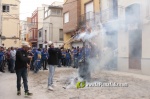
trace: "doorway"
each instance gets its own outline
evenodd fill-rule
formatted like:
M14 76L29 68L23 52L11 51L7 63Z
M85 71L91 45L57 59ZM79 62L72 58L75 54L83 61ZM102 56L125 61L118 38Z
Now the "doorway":
M127 29L126 27L128 34L129 32L129 69L139 69L140 71L141 67L141 62L142 46L142 31L140 25L141 21L140 23L140 5L138 4L133 4L131 5L127 7L126 7L125 11L126 17L126 23Z

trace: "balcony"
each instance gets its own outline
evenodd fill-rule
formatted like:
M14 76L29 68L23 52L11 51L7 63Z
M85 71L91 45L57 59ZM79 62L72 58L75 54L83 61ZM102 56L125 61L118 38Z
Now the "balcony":
M95 13L93 12L89 12L87 13L86 13L80 16L79 21L79 26L82 26L86 24L86 22L88 22L94 20L95 16Z
M117 10L109 9L111 8L104 10L103 10L99 13L89 12L80 16L79 22L79 26L83 26L87 23L85 22L92 22L92 25L95 25L99 23L104 23L108 22L112 20L119 19L124 19L125 17L125 11L124 7L120 6L117 8L115 9Z
M32 42L37 42L37 38L30 37L29 40L29 42L34 43Z
M109 9L103 10L100 12L100 17L101 23L105 23L112 20L119 19L124 19L125 17L125 8L121 6L117 6L119 7L114 10L114 9L107 8Z

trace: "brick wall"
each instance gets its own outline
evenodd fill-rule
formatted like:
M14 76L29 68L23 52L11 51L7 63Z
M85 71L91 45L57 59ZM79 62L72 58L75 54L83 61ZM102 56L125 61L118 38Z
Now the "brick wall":
M75 0L77 1L73 0L69 0L64 4L63 9L63 14L66 14L64 13L69 12L69 22L68 23L64 23L63 21L63 29L64 33L66 33L74 31L78 28L79 17L81 12L80 13L81 9L80 11L81 7L81 0Z
M38 29L38 11L36 10L37 11L33 12L31 19L32 24L33 22L32 20L34 19L34 23L35 22L31 29L33 34L33 38L32 36L31 41L34 40L35 41L36 40L37 42Z

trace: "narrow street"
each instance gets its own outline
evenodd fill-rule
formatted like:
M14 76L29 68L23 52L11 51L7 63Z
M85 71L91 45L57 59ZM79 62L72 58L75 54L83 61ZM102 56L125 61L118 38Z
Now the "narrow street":
M29 88L30 92L33 92L33 96L27 98L34 99L150 99L150 94L148 90L150 90L150 80L149 76L123 72L113 71L102 71L97 73L93 73L92 76L92 81L111 82L124 83L128 83L128 87L87 87L79 89L76 89L75 85L73 85L67 89L65 89L62 87L69 83L69 80L73 77L75 77L77 70L72 68L67 68L63 67L61 68L56 68L56 71L54 79L54 83L56 86L54 87L54 91L48 91L47 88L47 83L48 71L44 71L42 70L36 74L32 72L29 73ZM0 73L0 89L1 87L0 94L0 99L24 99L24 93L22 88L22 95L17 97L16 92L16 76L17 75L6 72L8 73Z
M16 75L14 72L13 74L11 73L5 72L7 73L1 73L0 71L0 90L1 88L0 93L0 99L22 99L26 98L24 95L24 90L22 86L21 90L22 88L21 93L22 95L21 96L17 96L16 91L17 93L16 89L17 91L16 86ZM50 99L45 97L46 96L44 92L43 94L38 88L39 87L35 88L37 87L33 87L32 88L33 84L32 78L29 77L28 81L29 85L29 89L31 93L32 92L35 94L31 97L27 97L33 99Z

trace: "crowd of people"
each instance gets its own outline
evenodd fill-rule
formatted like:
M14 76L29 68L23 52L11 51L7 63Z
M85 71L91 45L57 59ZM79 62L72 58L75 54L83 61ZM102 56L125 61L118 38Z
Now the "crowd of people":
M53 89L53 78L55 71L56 66L59 67L63 67L61 66L68 67L78 68L80 62L83 58L85 55L85 57L89 57L92 52L91 53L92 48L89 48L87 44L85 47L81 47L77 46L78 47L72 47L72 49L64 49L64 45L60 46L59 48L55 47L54 46L52 42L49 42L48 44L49 48L48 49L44 48L31 48L29 44L26 42L24 45L23 43L21 48L16 48L12 47L7 49L3 46L1 44L0 49L0 71L4 73L7 65L8 67L8 71L10 71L10 73L16 73L17 79L17 95L21 95L21 79L22 77L23 81L25 93L26 96L30 96L33 94L29 92L28 87L28 82L27 78L28 74L28 70L34 71L34 73L36 73L41 69L45 70L49 70L48 83L48 89L52 91ZM49 68L49 69L47 68L48 66Z
M83 52L85 52L85 55L88 56L90 52L90 49L87 45L85 48L77 46L78 47L72 47L72 49L70 49L58 48L59 52L58 55L57 59L58 57L58 66L56 67L63 67L61 66L68 67L78 68L79 59L80 61L83 56ZM28 50L28 54L33 57L32 58L30 62L30 70L34 71L36 74L40 69L47 70L48 70L47 66L47 62L49 55L48 53L48 49L44 48L31 48ZM8 66L8 71L10 71L10 73L15 73L15 65L16 55L16 51L20 48L16 48L12 47L7 49L2 46L0 46L0 71L4 73L6 68L4 67ZM83 51L84 50L86 51Z

